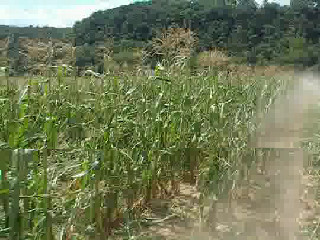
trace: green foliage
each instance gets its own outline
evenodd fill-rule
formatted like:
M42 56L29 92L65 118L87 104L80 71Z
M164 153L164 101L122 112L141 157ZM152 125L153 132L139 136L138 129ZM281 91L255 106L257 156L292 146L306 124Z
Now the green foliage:
M249 63L282 64L289 62L291 56L282 44L284 38L305 38L307 44L311 44L316 50L319 46L320 28L319 18L320 10L319 0L302 1L298 0L292 1L291 7L287 6L281 6L276 3L270 3L266 1L259 7L254 0L229 1L225 0L208 1L204 0L186 1L155 0L139 2L111 9L97 11L87 18L77 21L71 29L39 28L32 27L22 28L0 26L0 36L7 37L8 33L18 34L22 36L36 36L35 31L39 32L38 37L49 36L60 38L75 38L75 46L82 46L86 44L93 47L97 40L101 40L105 37L114 39L114 50L118 53L133 48L146 46L148 41L152 40L160 30L172 27L189 28L198 35L199 40L198 51L207 50L213 47L222 47L227 48L230 54L240 57L246 57L252 55L256 57L248 57ZM90 57L83 57L83 61L90 62ZM314 57L308 62L315 62Z
M35 27L31 26L27 27L22 27L12 26L0 25L0 38L5 38L9 36L7 35L14 34L20 34L18 35L22 37L35 38L49 38L49 37L62 39L60 38L69 38L73 37L72 30L72 28L64 28L44 27Z
M36 154L28 167L19 169L28 169L28 177L24 178L21 174L10 168L10 174L24 179L23 183L28 191L23 193L29 202L19 201L20 185L15 195L17 201L12 203L17 214L20 202L29 207L21 219L33 219L27 230L30 239L44 239L53 225L62 231L59 223L64 226L69 222L73 224L80 236L84 236L89 225L93 225L94 231L99 231L99 219L113 215L106 209L115 209L126 213L133 209L127 204L143 199L147 201L152 197L150 190L154 181L161 183L168 189L171 180L180 180L185 172L191 171L195 166L199 169L200 181L199 186L203 196L221 193L218 186L225 179L229 180L233 170L251 151L247 146L249 136L255 129L255 120L257 95L263 100L262 108L267 109L269 103L276 95L282 80L276 79L247 79L241 84L231 84L234 80L223 75L199 76L192 76L182 71L177 77L159 66L156 74L158 78L136 77L129 75L119 77L107 76L102 80L66 78L59 69L58 77L51 79L50 87L43 92L37 87L48 87L49 83L33 79L29 82L30 91L19 103L15 96L19 93L16 89L0 91L0 106L2 110L0 114L0 142L9 143L12 148L40 149L41 154ZM137 215L123 216L128 223L133 222ZM49 153L46 148L63 149L60 151ZM158 81L164 74L168 81ZM260 84L266 87L260 92ZM196 156L194 165L192 156ZM18 226L12 221L12 226Z
M86 43L93 44L94 36L85 29L93 29L103 19L103 25L108 30L106 35L114 37L116 52L120 52L122 48L131 48L136 40L146 47L152 37L156 37L155 33L163 28L176 27L190 27L192 31L196 32L199 39L198 51L207 50L213 47L222 47L227 48L230 54L240 57L247 57L248 61L254 64L283 64L289 61L294 54L299 55L299 49L296 54L286 47L287 42L282 39L302 37L315 48L319 45L320 27L318 19L319 11L316 0L314 5L298 9L266 2L259 8L254 0L240 0L237 4L227 1L181 1L172 1L158 0L149 4L143 3L133 4L95 13L91 16L76 23L74 28L78 45Z
M126 62L128 64L135 64L139 63L141 58L133 51L122 51L124 52L115 53L112 58L113 58L114 62L115 61L119 64L124 64Z

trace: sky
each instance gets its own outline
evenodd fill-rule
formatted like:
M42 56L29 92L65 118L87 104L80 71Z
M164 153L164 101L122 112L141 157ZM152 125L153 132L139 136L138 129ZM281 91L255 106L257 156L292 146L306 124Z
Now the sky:
M65 27L71 27L76 21L90 16L94 12L100 10L104 10L130 4L136 0L1 0L0 11L0 25L6 25L27 26L31 25L36 26ZM275 2L288 5L291 0L272 0ZM255 0L260 4L264 0Z

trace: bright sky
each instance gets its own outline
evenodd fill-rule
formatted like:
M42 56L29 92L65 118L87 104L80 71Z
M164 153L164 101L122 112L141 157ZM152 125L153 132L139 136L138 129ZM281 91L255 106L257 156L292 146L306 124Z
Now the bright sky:
M2 4L0 6L0 25L8 25L27 26L31 25L38 26L36 25L42 26L47 25L53 27L71 27L75 21L88 17L94 12L98 10L103 10L129 4L136 0L1 0ZM273 0L276 2L283 4L289 4L290 0ZM264 0L255 0L260 3Z

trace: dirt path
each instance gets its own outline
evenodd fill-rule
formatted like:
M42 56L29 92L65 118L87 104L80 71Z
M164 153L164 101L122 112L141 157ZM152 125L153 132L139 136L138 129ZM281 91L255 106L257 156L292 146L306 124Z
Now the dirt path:
M316 219L316 212L317 206L313 196L307 193L308 188L313 186L306 171L310 156L299 147L302 140L312 137L312 132L308 131L311 125L316 119L312 119L310 111L314 105L318 103L320 99L319 89L319 80L310 75L304 75L297 77L292 89L285 95L276 100L274 105L263 120L261 127L257 134L255 141L255 146L260 154L266 157L262 160L257 159L261 166L259 171L253 168L249 176L248 184L243 184L246 193L244 200L240 193L232 199L231 214L229 222L229 233L219 238L224 239L243 239L257 239L262 240L273 239L280 240L309 239L307 235L302 233L301 227L310 225L310 221ZM220 220L224 218L223 214L218 214L217 219Z

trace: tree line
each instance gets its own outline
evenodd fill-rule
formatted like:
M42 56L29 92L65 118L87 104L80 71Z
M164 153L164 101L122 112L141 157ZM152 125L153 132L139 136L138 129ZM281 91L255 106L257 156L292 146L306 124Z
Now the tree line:
M82 46L90 52L95 52L91 49L107 38L112 40L113 57L128 60L131 54L125 53L128 49L141 48L149 49L152 44L152 39L158 36L162 29L167 29L171 27L188 28L195 34L198 40L195 51L196 53L214 48L225 49L228 55L240 63L263 65L286 65L311 66L320 62L320 45L319 41L320 31L320 0L291 0L290 6L283 6L266 0L260 6L253 0L154 0L140 2L111 9L97 11L87 18L78 21L70 28L35 27L31 26L23 28L0 25L0 38L4 38L10 35L32 38L54 38L67 39L73 42L73 46ZM79 58L78 62L85 65L84 60L92 62L93 56L85 58Z
M6 38L13 35L17 37L36 38L45 38L43 39L50 38L61 39L66 38L70 38L71 35L72 37L72 28L64 28L46 27L42 27L30 25L31 26L25 27L12 26L4 25L0 25L0 39L2 38Z
M189 1L185 0L154 0L146 1L95 12L89 17L76 22L73 27L73 31L67 36L75 38L75 46L87 45L92 47L98 41L106 37L114 39L114 50L119 52L124 49L146 46L158 34L160 29L166 29L171 27L190 28L198 37L199 41L197 47L198 52L216 47L226 49L229 55L241 62L263 65L269 64L309 66L319 63L320 49L319 37L320 33L320 0L291 0L291 6L284 6L265 0L261 7L253 0L218 0L214 1L198 0Z

